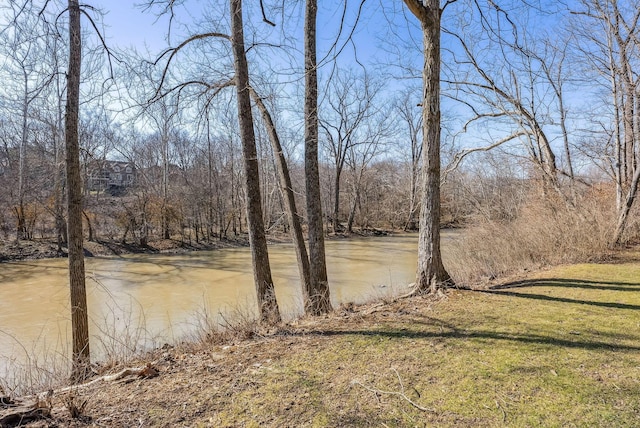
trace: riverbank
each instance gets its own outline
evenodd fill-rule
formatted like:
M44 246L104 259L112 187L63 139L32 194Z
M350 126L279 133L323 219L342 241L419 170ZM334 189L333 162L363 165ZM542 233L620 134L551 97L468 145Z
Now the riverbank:
M84 241L85 257L133 254L182 254L197 251L207 251L225 248L232 248L245 247L249 245L248 234L240 234L239 236L210 241L190 242L174 239L152 239L144 247L133 243L107 240ZM0 262L9 261L32 260L67 257L67 247L58 250L57 242L52 239L35 239L33 240L8 240L0 241ZM372 229L348 234L331 235L327 239L346 239L352 236L358 237L367 236L384 236L394 233L387 230ZM267 236L269 244L291 242L290 237L284 234L272 235ZM405 233L398 230L396 233Z
M104 381L51 397L52 416L30 426L151 426L172 427L271 426L275 427L328 426L635 426L640 417L640 282L640 266L636 254L626 254L614 263L564 266L528 276L522 280L471 291L453 290L440 297L416 297L356 307L344 306L324 318L302 319L265 331L250 323L223 334L212 333L206 341L156 350L130 366L151 365L159 374L151 378L125 376L115 381ZM68 409L83 407L73 419ZM121 366L103 374L122 372Z
M248 239L244 236L232 239L217 240L210 242L189 243L171 239L150 241L147 246L140 246L135 244L112 241L84 241L85 257L131 254L184 253L192 251L202 251L226 248L248 246ZM52 240L40 239L36 240L4 241L0 243L0 261L12 261L67 257L67 250L65 246L59 251L56 242Z

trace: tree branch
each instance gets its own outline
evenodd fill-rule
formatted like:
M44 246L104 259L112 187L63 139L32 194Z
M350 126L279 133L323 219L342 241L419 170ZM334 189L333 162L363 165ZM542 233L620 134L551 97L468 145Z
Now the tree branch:
M160 82L156 91L149 101L150 102L157 99L166 78L168 70L174 57L176 56L178 52L190 43L197 40L208 38L221 38L229 41L230 37L223 33L213 32L195 35L190 37L185 40L176 47L167 49L159 55L157 59L153 63L153 65L157 65L160 60L166 55L170 53L169 57L163 70Z
M455 154L453 161L450 164L445 170L443 174L445 177L450 173L458 168L463 159L467 156L472 153L483 151L484 152L491 150L501 145L514 139L528 135L529 134L526 130L521 130L510 135L490 145L481 147L465 149Z

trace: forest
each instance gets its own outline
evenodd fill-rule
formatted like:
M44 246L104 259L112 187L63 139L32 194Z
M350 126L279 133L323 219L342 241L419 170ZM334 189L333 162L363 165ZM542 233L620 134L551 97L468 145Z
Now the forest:
M247 240L250 246L261 322L275 324L281 321L268 259L267 239L286 237L294 243L307 315L322 315L332 310L324 251L324 238L397 232L419 232L415 294L435 293L451 287L467 288L480 283L559 264L604 260L617 250L636 243L640 234L636 199L640 177L640 46L640 10L634 2L614 0L533 1L499 0L222 1L146 0L132 7L106 2L11 0L0 6L0 234L5 251L30 242L47 242L69 258L75 380L85 379L89 354L82 243L103 242L139 248L204 245L222 241ZM446 265L440 256L440 229L459 230Z

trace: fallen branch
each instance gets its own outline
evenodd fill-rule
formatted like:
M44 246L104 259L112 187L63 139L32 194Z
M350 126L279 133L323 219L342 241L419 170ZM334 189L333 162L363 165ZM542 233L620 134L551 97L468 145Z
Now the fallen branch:
M38 398L43 399L47 396L62 394L72 391L78 391L76 390L87 388L101 382L111 382L118 381L123 379L136 377L141 378L150 378L158 376L159 372L151 363L147 363L145 366L134 368L126 368L114 374L106 375L97 378L83 384L69 386L55 390L46 392L39 394Z
M10 404L5 404L8 400L3 399L3 403L0 407L0 427L5 428L19 426L31 421L45 418L50 416L51 411L50 407L47 403L40 401L26 403L16 400L12 400Z
M406 401L414 407L422 411L427 412L435 413L435 410L421 406L409 398L404 392L404 386L402 381L396 369L393 369L397 377L400 384L401 390L400 392L396 391L387 391L368 386L360 382L361 381L354 380L350 383L353 385L358 385L368 391L373 393L377 396L378 395L390 395L399 397Z
M136 378L151 378L159 375L159 373L152 363L148 363L144 366L135 368L126 368L114 374L105 375L83 384L70 386L41 393L27 400L15 399L11 399L10 397L0 396L0 428L4 428L20 426L29 421L46 418L50 416L51 412L51 400L54 395L77 391L94 385L103 382L111 382ZM86 403L83 403L79 409L81 411Z

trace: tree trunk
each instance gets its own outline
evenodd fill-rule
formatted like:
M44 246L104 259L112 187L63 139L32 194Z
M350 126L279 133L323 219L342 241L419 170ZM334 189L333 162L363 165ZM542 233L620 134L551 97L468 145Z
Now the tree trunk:
M640 168L636 168L630 184L628 192L626 196L624 206L619 210L617 223L613 239L614 246L619 245L628 220L628 216L630 212L636 197L640 178Z
M311 291L309 305L306 312L316 316L332 310L327 274L323 225L318 158L318 136L319 132L318 111L318 93L316 49L316 32L317 0L307 0L305 14L304 44L305 48L305 104L304 108L305 120L305 176L308 228Z
M435 292L439 289L452 285L452 281L442 262L440 244L440 81L440 25L441 11L438 0L403 0L422 23L424 51L423 88L423 108L422 193L418 250L418 263L415 292L420 293Z
M231 38L235 69L239 125L245 171L247 217L255 283L261 321L269 323L276 323L281 320L271 275L262 211L257 154L249 89L249 81L248 68L244 45L242 6L242 0L230 0L232 38Z
M67 227L64 210L64 196L65 188L64 171L62 167L64 161L63 156L64 152L63 148L64 134L64 119L63 92L60 78L56 76L56 90L57 98L56 121L53 138L55 144L54 167L54 203L57 243L59 253L62 253L62 246L67 244ZM57 54L55 60L57 65Z
M19 149L18 193L18 205L15 209L17 217L17 240L28 239L27 234L27 229L24 202L25 195L26 165L26 153L28 134L28 108L29 102L28 98L29 90L28 85L29 77L25 69L23 70L24 84L24 94L22 110L22 120L21 139Z
M338 233L340 225L339 220L340 189L341 168L337 166L334 179L334 211L333 215L332 224L334 234Z
M353 233L353 226L358 205L359 205L360 193L360 192L359 188L355 188L357 189L354 189L354 197L353 202L351 206L349 215L347 223L347 231L349 234Z
M168 125L165 123L162 128L161 142L162 146L162 160L163 164L162 175L162 196L161 217L162 235L163 239L170 239L170 232L168 210L167 203L168 205L168 187L169 165L168 152L169 136Z
M284 154L275 125L269 112L261 99L252 87L251 94L265 122L275 157L281 189L284 195L286 212L288 217L290 228L290 232L296 252L298 267L303 293L303 297L305 312L310 308L310 297L313 291L311 287L309 260L304 238L300 217L297 210L291 179Z
M80 8L77 0L68 0L69 14L69 67L67 75L67 97L65 126L66 134L66 160L68 199L68 209L69 267L73 349L72 354L72 381L78 382L84 379L88 373L90 358L87 299L86 295L84 257L83 250L82 215L83 206L79 154L78 127L79 105L79 94L81 63L81 49Z
M83 210L82 213L85 219L87 224L88 234L88 241L91 242L95 240L94 231L94 229L90 218L88 214Z

